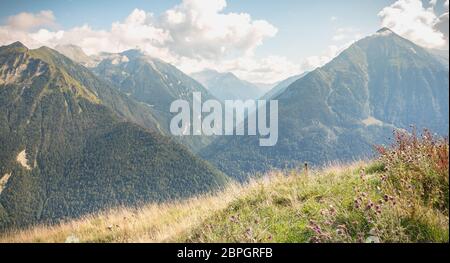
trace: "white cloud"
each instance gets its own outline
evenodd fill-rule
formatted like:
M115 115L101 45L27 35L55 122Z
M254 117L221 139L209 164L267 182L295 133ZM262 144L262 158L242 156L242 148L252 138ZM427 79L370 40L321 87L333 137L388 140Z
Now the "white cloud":
M72 44L80 46L88 54L93 54L101 52L110 52L115 53L134 48L138 48L143 50L158 57L163 57L168 54L164 46L165 42L170 39L168 32L163 29L156 27L153 23L153 15L140 10L136 9L122 22L114 22L109 30L94 30L88 24L65 31L51 31L47 29L41 29L36 32L28 34L29 39L23 42L33 48L38 45L44 45L53 47L59 44Z
M418 44L430 48L448 48L448 36L446 41L445 32L439 30L446 29L439 25L439 24L445 17L440 18L434 11L434 6L437 3L431 0L429 8L424 7L421 0L398 0L393 4L383 9L378 15L381 19L381 23L383 27L387 27L404 37L409 39ZM448 25L447 27L447 37L448 35ZM446 4L448 5L448 0Z
M342 51L346 49L355 42L362 38L363 36L359 29L351 27L343 27L336 29L332 39L333 44L329 45L320 55L310 56L304 59L301 64L301 71L310 71L314 69L322 66L326 64L339 55Z
M338 28L335 33L335 34L332 39L333 41L338 42L345 41L347 42L352 40L359 39L363 36L362 35L359 30L351 27L345 27L343 28Z
M329 62L339 54L343 49L335 45L329 45L326 50L319 55L307 57L308 58L304 59L301 66L304 71L309 71L322 66Z
M184 0L181 4L165 12L159 22L159 26L167 30L171 36L171 40L167 43L177 54L193 58L199 58L213 59L222 57L228 54L252 54L255 48L261 44L265 38L272 37L277 33L277 29L265 20L253 20L249 14L243 13L224 13L222 12L226 5L226 0Z
M251 57L244 57L229 61L224 64L222 71L228 71L233 72L239 77L250 81L262 83L271 83L285 79L291 76L296 75L302 72L302 70L299 64L291 62L288 58L281 56L270 56L259 59Z
M234 63L243 67L235 70L236 75L240 73L251 78L261 76L268 79L267 75L257 74L257 64L261 63L261 68L273 67L273 72L280 72L284 66L287 70L279 76L286 76L292 67L285 58L281 59L274 56L257 60L254 55L254 50L263 43L265 39L275 36L278 29L265 20L255 20L247 13L227 13L223 11L227 4L225 0L183 0L181 4L173 7L157 17L142 10L136 9L123 21L114 22L109 30L96 30L88 25L76 27L66 30L53 30L56 24L52 11L43 11L37 14L23 13L9 18L6 24L0 27L0 45L8 44L19 40L32 49L43 45L53 47L59 44L73 44L79 46L89 55L101 52L108 52L117 53L130 49L139 48L152 56L157 57L184 69L188 72L195 68L210 66L225 68ZM243 72L249 70L248 74Z
M25 31L43 26L47 26L54 27L56 26L55 18L53 12L48 10L45 10L35 14L24 12L18 14L14 16L7 17L7 25L12 29Z
M76 44L89 54L104 52L118 53L128 49L138 48L153 56L173 64L188 73L210 68L220 71L230 71L247 80L261 82L272 82L322 66L335 57L352 43L362 37L359 30L351 27L337 28L331 39L331 44L319 55L308 57L295 63L289 58L275 55L264 57L256 57L253 51L267 39L276 36L278 29L267 21L254 19L247 13L224 12L227 5L226 0L184 0L179 4L156 16L143 10L135 9L126 19L112 23L111 28L104 30L97 30L86 24L65 30L59 30L52 10L35 13L23 13L7 18L4 25L0 25L0 45L20 41L32 49L43 45L54 47L59 44ZM443 1L429 0L429 7L424 7L421 0L399 0L384 9L378 14L383 25L423 46L437 48L448 47L448 16L449 0L444 1L445 14L437 15L435 9ZM339 18L332 16L330 22L336 22Z
M112 52L118 52L137 47L155 56L161 56L160 52L167 53L167 49L176 57L186 57L196 59L217 59L232 55L239 56L252 54L255 48L262 44L264 39L275 36L277 29L265 20L253 20L249 14L243 13L226 13L222 12L226 5L226 0L184 0L180 5L168 10L156 18L150 13L136 9L123 21L113 23L109 30L94 30L88 25L77 27L64 31L55 31L50 29L55 25L53 13L49 11L43 11L37 14L21 13L8 19L6 25L0 27L0 43L6 43L19 40L32 47L39 45L45 45L52 46L69 43L81 46L88 53L96 53L101 51Z
M264 83L273 83L287 78L291 76L296 75L304 71L301 67L300 63L295 63L283 56L269 56L262 58L258 58L254 56L244 56L236 58L226 59L220 61L210 60L201 60L191 59L184 57L175 64L184 72L188 74L201 71L205 69L212 69L221 72L232 72L240 78L253 82Z
M437 2L437 0L430 0L429 5L430 3L431 8L434 8L436 6Z
M52 11L45 10L34 14L32 13L23 12L13 16L8 17L6 20L6 24L2 26L0 24L0 44L8 44L15 41L20 41L25 43L31 47L36 47L40 45L39 40L33 39L31 31L39 30L33 33L43 38L50 38L49 34L54 34L54 32L47 31L39 32L42 27L52 28L56 28L57 24L54 16Z

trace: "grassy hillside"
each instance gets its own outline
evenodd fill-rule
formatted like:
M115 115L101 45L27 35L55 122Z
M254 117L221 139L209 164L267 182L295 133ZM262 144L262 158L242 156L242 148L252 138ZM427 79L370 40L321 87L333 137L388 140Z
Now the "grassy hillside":
M212 195L194 198L186 201L159 205L153 204L137 210L123 208L50 227L43 226L20 232L11 232L0 237L0 242L63 242L67 241L92 242L449 242L449 222L448 141L434 138L426 131L419 137L414 134L396 133L393 147L378 147L379 158L371 162L359 162L349 165L335 165L321 170L278 172L268 174L265 178L253 181L244 186L232 185L222 192Z

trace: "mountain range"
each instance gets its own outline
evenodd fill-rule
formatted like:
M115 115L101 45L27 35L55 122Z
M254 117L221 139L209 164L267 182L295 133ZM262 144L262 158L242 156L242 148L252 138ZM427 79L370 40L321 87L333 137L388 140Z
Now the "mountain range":
M158 119L162 129L168 134L170 122L174 114L170 113L170 106L173 101L181 99L193 103L193 92L201 92L203 101L215 98L199 83L173 66L158 59L147 56L138 50L129 50L118 54L109 54L109 56L103 55L103 60L95 67L91 69L98 77L109 83L111 87L115 87L130 98L157 112ZM187 146L192 150L196 152L207 145L212 141L212 137L199 136L193 137L184 136L175 138Z
M96 76L89 70L52 49L44 47L32 51L18 42L0 48L0 173L2 181L0 196L0 229L19 227L45 222L55 222L112 207L137 205L148 202L186 197L220 188L229 178L206 162L198 158L185 147L164 134L152 109L141 105Z
M297 167L307 162L316 166L336 161L348 161L357 158L369 157L375 144L383 144L391 136L394 129L410 129L410 125L415 125L418 129L426 128L441 135L448 136L449 126L449 69L434 55L427 50L396 34L387 28L383 28L373 35L356 42L329 63L313 71L291 84L280 94L273 97L279 103L279 141L275 147L259 147L257 137L246 136L221 138L208 146L201 155L232 177L239 180L247 180L248 174L261 173L274 169Z
M180 199L220 189L230 180L245 181L252 175L278 169L299 167L306 162L313 165L322 165L330 162L369 158L375 144L385 144L394 129L425 128L448 137L449 127L449 78L448 55L441 51L425 49L383 27L376 33L356 42L327 64L310 72L295 76L279 83L268 92L262 86L241 80L233 74L208 70L188 76L177 68L157 58L150 57L137 50L129 50L116 54L104 53L88 57L81 48L72 45L56 46L56 50L45 47L31 50L19 42L0 48L0 230L40 223L51 223L118 206L137 206L144 203ZM228 100L260 98L278 100L279 110L279 141L275 147L260 147L258 137L248 136L228 136L219 138L200 136L171 137L168 126L173 115L168 111L173 100L183 99L193 103L192 92L201 92L203 101L210 99Z
M257 99L263 95L265 89L263 89L254 84L244 80L239 79L237 76L230 72L223 73L213 70L205 70L200 72L191 74L192 77L204 85L208 90L211 94L222 101L229 100L238 100Z

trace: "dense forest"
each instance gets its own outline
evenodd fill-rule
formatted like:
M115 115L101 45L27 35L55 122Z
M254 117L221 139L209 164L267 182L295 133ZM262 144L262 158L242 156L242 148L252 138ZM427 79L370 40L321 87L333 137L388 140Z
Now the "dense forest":
M207 163L191 154L188 149L162 134L155 123L155 129L146 129L127 121L124 114L132 112L133 102L127 103L127 99L115 90L107 91L108 87L86 69L48 48L29 50L18 42L9 46L0 48L1 79L0 86L0 175L12 174L0 196L0 228L19 227L42 222L53 222L120 205L136 205L146 202L182 198L219 188L227 181L227 177ZM22 151L26 160L17 160Z

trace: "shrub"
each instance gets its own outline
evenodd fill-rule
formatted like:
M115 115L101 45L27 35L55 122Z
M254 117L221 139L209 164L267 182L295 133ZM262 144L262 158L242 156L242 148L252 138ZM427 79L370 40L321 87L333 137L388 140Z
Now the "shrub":
M382 179L386 181L386 190L395 195L419 202L423 205L441 210L448 213L449 203L449 148L448 139L434 137L428 130L424 130L421 136L418 136L414 130L411 134L403 131L396 131L394 134L395 141L393 145L387 148L379 146L377 149L380 155L380 161L385 165L386 173Z

